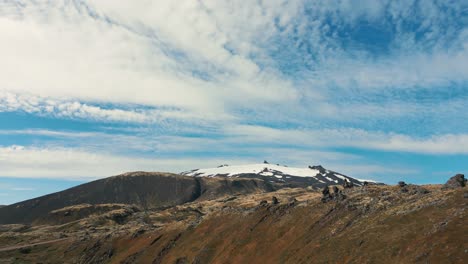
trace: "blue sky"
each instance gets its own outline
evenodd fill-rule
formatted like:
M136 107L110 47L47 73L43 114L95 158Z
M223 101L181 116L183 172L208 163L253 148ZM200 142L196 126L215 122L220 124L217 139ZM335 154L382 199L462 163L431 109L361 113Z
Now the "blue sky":
M393 183L402 180L415 183L441 183L454 174L468 172L468 1L427 0L423 1L324 1L318 0L218 1L12 1L0 1L0 177L0 204L8 204L73 186L80 183L129 171L139 170L179 172L200 167L268 161L294 166L321 165L351 176Z

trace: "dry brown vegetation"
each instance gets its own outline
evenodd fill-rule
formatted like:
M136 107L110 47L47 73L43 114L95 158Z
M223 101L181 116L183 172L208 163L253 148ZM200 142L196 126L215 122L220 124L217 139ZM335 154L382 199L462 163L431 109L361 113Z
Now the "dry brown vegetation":
M0 227L0 246L23 245L61 238L68 238L59 242L0 252L0 263L107 263L464 263L468 256L468 246L466 218L467 201L465 188L444 189L439 185L422 186L410 185L403 188L398 186L369 186L342 190L345 197L324 203L320 200L322 193L301 188L280 190L273 192L258 192L203 199L163 209L146 210L125 205L81 205L55 210L52 214L60 214L72 211L79 215L81 210L97 209L94 213L83 213L83 218L62 224L57 224L56 220L38 225L4 225ZM272 205L272 196L276 196L280 203Z

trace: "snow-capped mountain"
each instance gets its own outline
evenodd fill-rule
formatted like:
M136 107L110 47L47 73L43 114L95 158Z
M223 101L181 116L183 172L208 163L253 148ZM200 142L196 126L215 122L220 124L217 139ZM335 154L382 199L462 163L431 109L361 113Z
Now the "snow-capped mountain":
M328 185L333 185L344 184L345 180L353 184L353 185L362 186L366 182L374 183L373 181L356 179L324 168L320 165L316 166L309 166L305 168L290 167L276 164L270 164L265 161L264 163L244 165L222 165L215 168L197 169L181 173L183 175L198 177L232 177L255 178L261 178L273 183L281 183L293 186L305 186L322 187Z

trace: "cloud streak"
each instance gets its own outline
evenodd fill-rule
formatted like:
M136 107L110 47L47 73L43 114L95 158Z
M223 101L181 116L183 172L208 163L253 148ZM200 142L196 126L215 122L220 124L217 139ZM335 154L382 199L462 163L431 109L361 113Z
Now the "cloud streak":
M227 133L252 143L256 142L286 144L321 147L353 147L361 149L371 149L387 151L394 151L431 154L468 154L468 151L465 147L468 142L468 134L449 134L433 136L425 138L420 138L394 133L374 132L358 129L335 129L313 130L284 130L259 126L238 126L230 129Z
M0 164L2 168L2 176L11 177L38 178L57 178L73 180L80 179L95 179L119 174L123 172L132 171L174 171L174 169L187 170L192 169L199 166L215 164L222 164L223 160L211 159L207 160L195 159L173 159L139 158L92 152L80 149L64 148L41 148L18 146L9 146L5 147L0 147Z
M259 161L247 158L238 159L234 158L227 159L219 158L179 158L175 159L165 158L140 158L102 153L90 152L83 149L63 148L46 148L15 146L8 146L6 147L0 147L0 163L3 177L28 178L56 178L68 180L91 180L115 175L129 171L161 171L180 172L196 168L211 167L221 164L226 164L227 160L232 165L249 163ZM341 169L346 170L348 175L369 176L379 172L391 173L397 175L415 172L399 168L389 168L382 165L330 163L328 164L336 165L335 170ZM320 156L328 153L324 152L308 152L309 157L314 154ZM15 188L15 191L24 191L28 188ZM333 159L338 156L332 153L329 153ZM302 163L297 166L305 166ZM299 154L295 151L295 155Z
M158 123L168 120L176 120L185 121L197 119L198 120L220 120L224 119L228 120L234 118L227 115L222 114L213 115L209 113L204 114L202 113L197 114L172 107L162 107L158 108L131 106L120 106L102 107L98 105L90 103L82 103L76 100L56 99L47 98L26 94L17 94L9 92L0 92L0 112L16 112L20 111L35 115L46 116L69 119L80 119L107 122L122 122L147 124Z

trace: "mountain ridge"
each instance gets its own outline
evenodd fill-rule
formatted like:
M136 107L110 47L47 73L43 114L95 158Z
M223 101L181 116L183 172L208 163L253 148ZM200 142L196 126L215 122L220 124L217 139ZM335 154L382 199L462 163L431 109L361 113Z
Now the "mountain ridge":
M124 204L135 205L143 209L159 209L179 205L197 200L210 199L226 195L250 193L260 191L271 191L276 189L273 185L258 179L233 179L211 178L199 178L170 173L152 172L140 172L130 172L97 180L83 184L58 192L27 200L0 208L0 224L31 223L39 219L46 219L48 214L53 211L65 207L84 204L96 205L101 204Z
M304 187L311 186L317 188L322 188L329 185L343 185L347 182L357 186L362 186L369 183L378 184L377 182L370 180L364 180L355 178L327 169L320 165L310 166L303 168L284 166L286 165L272 164L265 161L263 163L240 165L221 165L215 168L196 169L180 173L184 175L196 177L212 177L241 178L257 178L269 181L273 183L280 183L288 185L291 187Z

